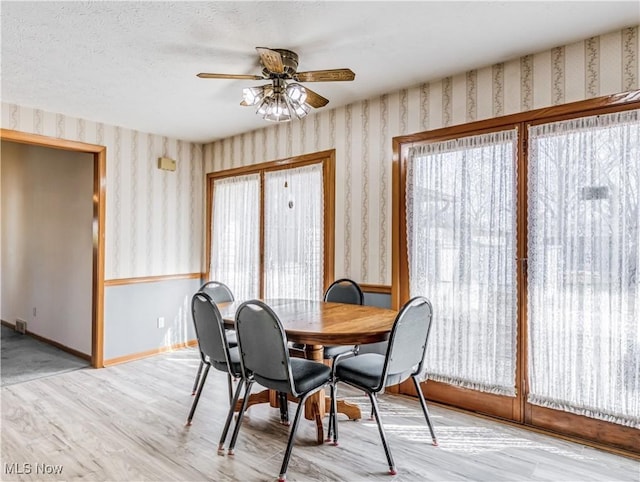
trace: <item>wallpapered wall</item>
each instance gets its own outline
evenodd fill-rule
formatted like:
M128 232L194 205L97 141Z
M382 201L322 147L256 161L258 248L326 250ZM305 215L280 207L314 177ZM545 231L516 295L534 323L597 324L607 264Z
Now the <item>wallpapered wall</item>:
M202 169L202 145L94 122L16 105L2 103L2 128L106 146L107 152L105 279L114 279L201 272L204 180ZM175 173L157 169L157 160L162 155L178 160Z
M210 172L328 149L336 148L336 277L347 276L364 283L391 284L391 166L393 137L631 90L639 88L639 45L638 26L561 47L409 88L332 110L325 110L296 122L280 124L218 141L204 146L205 172Z
M348 276L365 283L389 284L391 264L391 179L392 137L635 89L639 88L639 34L637 26L503 63L430 82L332 110L325 109L300 121L275 125L203 146L183 141L2 102L2 127L10 129L107 146L106 266L105 279L111 279L198 272L202 270L204 173L334 148L336 152L336 276ZM178 160L176 173L157 170L157 158L161 156L167 156Z

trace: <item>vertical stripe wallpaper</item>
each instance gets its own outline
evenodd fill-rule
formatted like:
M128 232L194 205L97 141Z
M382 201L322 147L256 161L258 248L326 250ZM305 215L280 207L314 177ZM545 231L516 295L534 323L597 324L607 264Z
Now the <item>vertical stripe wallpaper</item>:
M89 121L12 104L2 103L2 128L107 146L105 279L116 279L200 272L202 259L204 180L202 165L202 145ZM177 160L176 172L163 171L157 168L157 159L162 155Z
M321 110L300 121L270 126L260 130L205 145L203 149L204 169L209 172L336 148L336 277L348 276L362 283L390 284L391 220L391 181L392 137L612 94L640 88L638 55L640 50L638 30L636 26L593 38L438 80L432 81L332 110ZM234 150L228 149L228 144L241 146Z
M204 214L204 173L336 148L336 277L349 276L363 283L390 284L391 242L391 183L392 137L640 88L638 25L568 45L407 88L331 110L324 109L300 121L275 125L203 145L2 102L2 127L10 129L107 146L106 279L127 278L197 272L203 270ZM160 171L156 166L160 155L178 160L176 172Z

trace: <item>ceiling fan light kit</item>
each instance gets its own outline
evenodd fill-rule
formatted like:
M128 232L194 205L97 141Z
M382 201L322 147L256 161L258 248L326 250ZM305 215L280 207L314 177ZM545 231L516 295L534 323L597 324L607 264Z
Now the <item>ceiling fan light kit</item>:
M294 52L284 49L272 49L256 47L263 67L262 76L206 73L200 73L197 77L204 78L255 80L262 79L270 80L271 84L260 86L243 88L242 106L258 106L256 113L268 121L279 122L289 121L294 117L300 119L307 115L312 108L319 108L328 104L329 100L297 82L350 81L355 80L355 74L349 69L337 69L302 72L297 72L298 60L298 55Z
M309 113L311 106L305 103L307 96L306 89L301 85L297 83L291 83L287 84L283 79L275 79L272 85L268 85L260 87L251 87L243 89L243 100L240 105L247 106L253 106L258 105L257 114L262 116L265 120L277 122L291 120L293 115L299 119L305 116Z

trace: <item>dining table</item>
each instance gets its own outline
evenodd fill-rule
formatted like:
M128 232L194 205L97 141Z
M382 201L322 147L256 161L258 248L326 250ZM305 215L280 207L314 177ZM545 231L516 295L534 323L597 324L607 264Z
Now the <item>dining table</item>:
M304 347L297 351L307 359L327 363L332 361L323 359L323 349L325 345L359 345L384 341L388 339L397 314L394 310L373 306L349 304L314 300L290 299L267 299L261 300L275 312L283 326L288 342ZM305 418L315 421L318 444L324 443L324 433L323 418L330 409L330 398L325 395L323 389L308 398L305 407ZM261 403L268 403L274 407L281 407L281 399L273 389L249 395L248 406ZM235 313L243 301L237 301L218 304L226 328L235 328ZM361 418L361 410L357 405L338 399L338 413L346 414L350 420L357 420ZM237 401L236 410L241 406L241 401Z

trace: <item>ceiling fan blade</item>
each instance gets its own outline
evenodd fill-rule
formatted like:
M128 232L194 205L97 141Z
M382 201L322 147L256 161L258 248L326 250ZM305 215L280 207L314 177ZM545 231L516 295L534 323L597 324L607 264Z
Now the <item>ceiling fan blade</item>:
M355 73L349 69L334 69L330 70L324 70L301 72L299 72L293 76L298 82L312 82L335 81L353 81L355 78Z
M200 73L196 76L200 78L219 79L238 79L255 80L259 80L264 79L264 77L255 75L233 74L204 73Z
M262 63L264 67L271 72L276 73L284 73L284 65L282 57L280 53L274 50L266 48L256 47L256 49L260 57Z
M305 86L306 94L306 98L305 102L311 106L315 108L323 107L329 103L329 100L318 94Z

